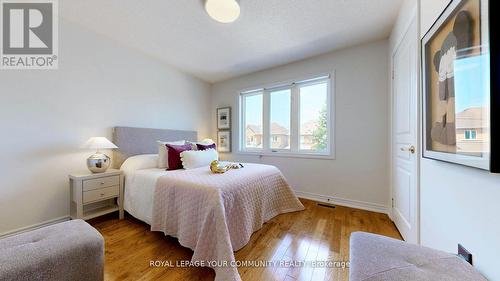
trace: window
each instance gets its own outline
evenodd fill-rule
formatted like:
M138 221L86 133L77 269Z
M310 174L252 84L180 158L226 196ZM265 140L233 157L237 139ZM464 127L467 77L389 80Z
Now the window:
M269 92L270 98L270 119L271 141L270 147L273 149L281 149L290 150L290 139L291 117L291 88L279 90Z
M331 81L329 76L320 77L273 87L244 92L240 96L240 134L241 138L240 151L252 153L281 155L308 155L331 156L332 147L331 136L331 89L330 85Z
M327 83L314 83L316 84L299 86L300 104L300 116L299 121L301 139L300 144L300 150L309 150L321 152L325 152L328 144L328 129L327 118L328 120L327 104L328 96L327 98L328 87Z
M244 148L247 150L255 149L259 149L263 148L263 137L262 133L263 119L263 92L256 92L243 96L242 101L242 108L244 111L243 122L245 130L244 133L245 144Z
M473 140L477 139L477 131L475 130L466 130L464 131L465 139L468 140Z

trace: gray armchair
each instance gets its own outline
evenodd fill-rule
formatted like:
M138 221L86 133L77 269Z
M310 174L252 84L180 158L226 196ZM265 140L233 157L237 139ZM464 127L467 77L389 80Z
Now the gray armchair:
M99 232L83 220L72 220L12 236L0 239L0 280L14 280L18 281L45 280L57 281L62 280L85 281L99 281L104 279L104 240Z

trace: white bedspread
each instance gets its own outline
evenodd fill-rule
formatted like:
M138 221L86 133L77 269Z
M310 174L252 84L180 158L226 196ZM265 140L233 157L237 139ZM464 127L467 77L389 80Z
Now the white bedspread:
M148 223L153 231L161 231L168 235L178 238L180 244L195 251L191 261L234 261L234 252L245 246L248 242L252 233L261 228L263 224L278 214L295 211L303 210L303 206L294 194L281 173L276 167L258 164L245 164L245 168L238 170L232 170L224 174L212 174L207 167L188 170L167 171L156 168L138 168L133 165L121 168L125 174L125 186L124 207L127 212L136 218ZM229 267L215 267L216 280L240 280L237 268Z
M236 267L230 263L235 261L233 252L239 250L247 244L252 233L260 229L264 223L277 215L288 212L303 210L303 206L295 195L279 170L273 166L257 164L245 164L245 169L231 170L223 174L212 174L208 167L186 170L171 171L162 176L158 180L154 195L153 217L151 227L152 231L161 231L166 234L178 238L180 244L193 250L192 262L202 262L206 266L214 268L216 273L216 280L225 281L241 280ZM218 262L214 267L210 262ZM220 264L227 261L228 265Z

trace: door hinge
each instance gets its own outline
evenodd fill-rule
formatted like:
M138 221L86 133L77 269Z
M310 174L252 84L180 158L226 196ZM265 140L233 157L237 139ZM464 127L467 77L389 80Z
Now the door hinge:
M392 208L394 208L394 198L391 198L392 204Z
M392 72L392 80L394 80L394 69Z

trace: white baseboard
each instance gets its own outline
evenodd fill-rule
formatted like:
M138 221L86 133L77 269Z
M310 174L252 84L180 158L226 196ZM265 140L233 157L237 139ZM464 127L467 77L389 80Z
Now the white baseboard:
M389 211L388 207L381 204L348 199L341 198L300 191L294 191L297 196L306 199L349 207L359 209L376 212L388 214L389 216ZM33 230L47 226L59 223L71 219L67 216L65 216L24 227L5 232L0 234L0 238L3 238L14 235Z
M376 212L380 213L389 214L389 210L387 206L380 204L374 203L355 200L347 199L336 197L323 195L312 193L300 191L294 191L297 196L301 198L322 202L344 206L359 209Z
M65 217L61 217L39 223L24 227L8 231L0 234L0 238L4 238L10 236L37 229L47 226L55 224L66 221L67 221L71 218L68 216L63 216Z

